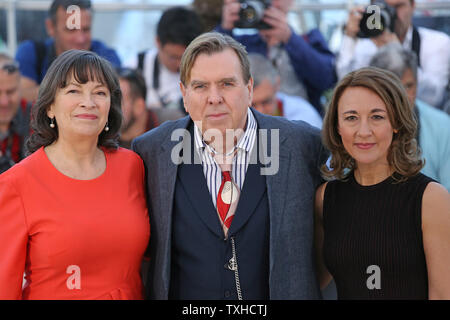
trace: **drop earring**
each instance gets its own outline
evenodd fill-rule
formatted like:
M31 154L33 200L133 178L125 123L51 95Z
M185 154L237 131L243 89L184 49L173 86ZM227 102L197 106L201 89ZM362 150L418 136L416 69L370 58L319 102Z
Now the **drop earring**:
M52 129L55 128L54 118L50 118L51 122L50 120L50 125L49 125Z
M108 123L107 121L105 128L104 129L107 133L109 130L109 128Z

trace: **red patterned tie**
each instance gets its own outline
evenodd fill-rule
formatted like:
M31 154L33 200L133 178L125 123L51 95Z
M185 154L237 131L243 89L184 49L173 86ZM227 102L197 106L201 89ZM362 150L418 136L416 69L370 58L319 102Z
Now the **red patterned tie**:
M238 201L239 195L239 191L237 187L232 180L230 171L222 171L222 182L218 194L216 204L218 213L225 236L227 236L228 229L230 228L232 220L234 216Z

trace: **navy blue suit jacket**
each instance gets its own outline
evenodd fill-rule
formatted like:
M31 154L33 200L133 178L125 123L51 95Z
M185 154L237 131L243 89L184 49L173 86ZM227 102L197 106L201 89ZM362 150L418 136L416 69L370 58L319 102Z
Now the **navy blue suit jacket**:
M302 121L289 121L279 117L268 116L251 109L258 124L258 129L267 132L267 139L261 138L263 149L262 154L271 156L271 150L276 153L279 160L278 168L275 172L267 171L266 180L270 219L269 260L269 299L320 299L320 292L314 268L313 235L313 212L315 191L322 181L319 168L326 161L327 155L321 143L319 130ZM151 236L149 245L150 261L147 289L149 299L167 299L169 294L171 263L172 219L175 185L178 167L182 160L179 152L182 145L194 143L194 137L190 137L187 128L191 120L189 116L176 121L169 121L137 138L132 143L132 149L141 156L146 166L149 212L151 228Z

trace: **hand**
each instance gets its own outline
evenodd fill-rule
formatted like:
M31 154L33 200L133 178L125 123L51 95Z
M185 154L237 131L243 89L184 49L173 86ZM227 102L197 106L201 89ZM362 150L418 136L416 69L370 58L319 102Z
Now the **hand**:
M382 34L376 37L370 39L375 43L375 45L379 48L389 43L393 43L395 42L400 43L400 42L396 34L392 32L388 29L386 29Z
M221 27L225 30L230 30L234 28L234 23L239 20L240 3L236 0L224 0L224 3L222 9L222 18Z
M364 7L360 6L356 6L358 7L355 7L350 10L348 20L345 27L345 34L350 37L355 38L357 34L360 30L360 22L362 18L364 11Z
M277 8L271 6L266 10L264 14L263 21L272 27L271 29L260 30L260 34L266 42L269 47L277 45L280 43L287 43L291 36L292 32L287 22L287 16L284 12Z

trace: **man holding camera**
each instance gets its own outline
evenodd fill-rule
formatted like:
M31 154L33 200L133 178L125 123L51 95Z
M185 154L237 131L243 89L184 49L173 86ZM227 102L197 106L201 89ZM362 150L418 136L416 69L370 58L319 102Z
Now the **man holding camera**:
M29 117L31 106L21 99L19 89L20 75L18 65L8 56L4 54L0 54L0 174L8 169L24 157L24 142L29 133Z
M363 67L368 66L371 59L381 47L389 43L398 42L406 49L414 51L418 57L419 64L418 75L418 98L436 107L440 107L444 101L445 89L449 81L450 63L450 39L446 34L434 30L412 26L412 18L415 7L415 0L374 0L368 8L356 7L350 11L339 53L336 62L337 77L341 78L350 71Z
M334 57L319 30L315 29L302 36L296 34L287 22L287 14L294 0L224 0L221 25L216 27L216 31L230 35L244 45L249 53L259 53L269 58L277 68L281 76L281 84L280 91L292 95L300 96L310 101L318 111L322 114L322 107L319 100L322 92L333 86L336 80L334 69ZM236 35L232 33L235 27L260 29L257 34L245 35ZM260 7L264 8L259 17L258 12Z

